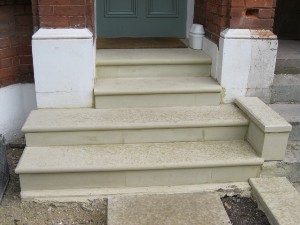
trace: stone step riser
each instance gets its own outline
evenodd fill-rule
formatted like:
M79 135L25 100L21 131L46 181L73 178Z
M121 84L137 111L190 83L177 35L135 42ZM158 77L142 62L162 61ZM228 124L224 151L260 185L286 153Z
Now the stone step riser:
M99 78L125 77L166 77L199 76L210 76L211 72L211 65L201 65L194 64L190 65L136 65L120 66L116 65L112 66L96 66L96 77Z
M190 107L206 105L219 105L220 103L221 93L199 93L183 94L177 93L179 94L151 94L129 95L113 95L109 96L101 95L95 95L95 107L104 109L113 108L123 108L144 107L170 107L177 106Z
M230 127L219 127L171 128L142 129L122 130L87 131L83 131L55 132L50 132L28 133L25 134L27 146L50 146L83 145L112 144L135 143L150 143L163 142L161 143L170 142L185 142L210 141L244 140L248 126L232 126Z
M44 190L57 190L56 195L59 195L59 191L63 191L64 195L71 196L64 190L72 190L73 194L76 189L80 190L84 189L109 188L139 187L162 186L169 186L192 185L210 183L241 182L248 181L249 178L254 178L259 176L261 169L260 165L241 165L243 166L225 167L203 168L175 169L159 170L118 171L108 172L104 171L86 172L31 174L20 174L20 180L22 192L22 198L30 198L30 194L26 193L34 193L35 196L44 197L52 197L50 196L43 196Z

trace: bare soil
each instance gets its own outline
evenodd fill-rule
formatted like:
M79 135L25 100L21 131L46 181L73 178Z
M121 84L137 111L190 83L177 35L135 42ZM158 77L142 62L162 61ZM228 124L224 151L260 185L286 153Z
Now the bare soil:
M10 181L3 199L0 205L0 224L3 225L76 225L106 225L106 206L107 204L105 200L97 200L81 203L71 203L39 202L22 202L20 196L20 188L19 177L14 172L16 166L23 151L23 148L8 148L8 161L10 169ZM12 145L14 147L21 147L24 145L20 144L20 146Z
M229 197L226 196L221 199L228 215L233 225L270 225L270 224L264 212L259 209L257 204L253 199L249 198L235 196Z

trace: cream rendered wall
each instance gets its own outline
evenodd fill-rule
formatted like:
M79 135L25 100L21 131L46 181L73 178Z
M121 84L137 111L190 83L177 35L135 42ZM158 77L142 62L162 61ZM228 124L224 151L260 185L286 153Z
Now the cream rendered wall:
M236 97L245 96L253 96L258 97L267 103L270 101L270 88L273 82L276 61L278 44L277 38L271 31L263 30L233 29L226 29L221 33L221 37L219 43L219 47L208 39L204 37L203 49L212 59L212 76L220 83L223 88L223 97L222 101L225 103L233 102Z
M16 84L5 87L1 88L0 89L0 133L3 134L6 139L7 143L8 143L19 138L23 135L21 131L21 127L22 127L27 117L32 110L36 109L36 105L35 90L34 84Z
M39 29L33 36L32 46L33 52L33 60L35 81L37 101L38 108L70 108L93 107L93 97L94 75L95 67L93 34L87 29Z

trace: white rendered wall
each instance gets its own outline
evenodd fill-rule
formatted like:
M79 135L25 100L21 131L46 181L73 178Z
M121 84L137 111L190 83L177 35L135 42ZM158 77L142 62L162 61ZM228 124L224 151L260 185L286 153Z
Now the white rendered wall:
M41 29L34 34L32 43L34 71L37 103L38 108L56 108L93 107L93 102L94 70L95 71L93 34L87 29Z
M261 98L264 102L269 102L270 98L270 87L273 82L277 51L278 44L277 37L272 32L259 30L235 29L227 29L221 33L221 36L219 44L219 50L217 70L217 79L225 91L223 100L225 103L232 102L237 96L255 96Z
M217 79L217 70L218 60L219 50L217 45L209 39L205 37L203 39L203 51L212 58L212 62L211 75L214 79Z
M3 134L6 139L7 143L8 143L19 138L23 135L21 131L21 127L22 127L27 117L32 110L36 109L36 104L35 91L34 84L16 84L5 87L1 88L0 89L0 133Z

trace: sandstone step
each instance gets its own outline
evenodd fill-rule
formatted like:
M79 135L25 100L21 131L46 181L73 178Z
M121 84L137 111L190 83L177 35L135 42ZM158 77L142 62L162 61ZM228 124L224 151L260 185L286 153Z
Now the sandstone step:
M223 205L217 192L212 193L201 193L183 194L161 195L126 196L115 196L108 198L107 223L109 225L147 225L151 224L158 225L181 225L185 224L192 225L230 225L231 223Z
M196 141L229 140L244 139L247 130L248 120L245 116L236 106L229 104L224 104L217 106L185 107L145 108L102 109L43 109L32 111L24 125L22 130L25 134L27 146L77 145L84 144L132 143L157 142Z
M96 71L97 77L147 77L175 76L210 76L211 64L211 58L202 51L194 50L187 48L185 49L119 49L97 50L96 57Z
M36 196L43 197L52 197L50 196L42 196L53 192L54 189L58 191L54 194L58 196L60 190L62 195L69 196L72 191L75 196L74 190L78 189L81 195L88 195L90 189L106 188L141 187L160 186L187 185L209 183L218 183L247 181L251 177L257 177L260 172L263 159L258 157L248 143L242 140L237 141L221 141L162 143L122 144L71 146L33 147L27 147L24 152L16 170L20 177L23 198Z
M271 177L269 178L256 178L250 179L250 185L252 186L254 199L256 199L260 207L266 214L271 224L278 225L295 225L299 224L300 218L300 213L299 215L300 207L300 195L297 191L287 179L286 177Z
M151 78L112 78L98 79L95 84L94 92L95 98L96 108L115 108L138 107L158 107L181 106L220 105L220 97L222 89L220 85L210 77L165 77L163 78L153 77Z

